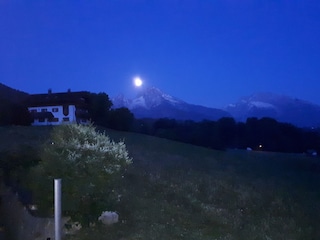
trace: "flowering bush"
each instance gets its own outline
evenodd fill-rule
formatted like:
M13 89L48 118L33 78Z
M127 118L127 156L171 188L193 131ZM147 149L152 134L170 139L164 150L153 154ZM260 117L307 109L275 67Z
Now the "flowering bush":
M62 207L65 214L71 216L72 220L80 222L85 225L96 220L102 210L108 208L112 203L112 198L116 193L113 183L122 175L126 167L133 162L130 158L124 141L115 142L103 133L99 133L92 125L87 126L74 124L55 126L52 131L51 138L45 143L40 153L41 159L39 165L32 169L30 176L32 184L31 184L37 203L42 210L46 212L52 212L52 208L53 192L52 187L53 179L58 178L62 178Z

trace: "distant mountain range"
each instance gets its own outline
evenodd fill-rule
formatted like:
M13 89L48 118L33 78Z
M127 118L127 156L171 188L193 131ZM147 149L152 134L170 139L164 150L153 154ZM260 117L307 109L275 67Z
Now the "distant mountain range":
M189 120L200 121L204 119L211 120L216 120L222 117L232 117L239 121L245 121L249 117L258 117L256 118L268 117L273 118L280 122L286 122L301 127L320 127L320 106L306 101L286 96L269 93L260 93L254 94L248 97L244 97L234 104L230 104L224 109L210 108L187 103L181 100L167 94L156 88L152 87L144 91L133 99L127 99L122 94L112 99L115 108L126 107L134 114L136 118L171 118L179 120Z
M236 120L241 121L245 121L249 117L268 117L276 119L277 121L290 123L297 126L302 127L320 127L320 106L303 100L286 96L269 93L258 93L252 95L248 97L242 97L237 103L233 104L229 104L225 110L229 112Z
M243 97L237 102L233 104L229 104L226 108L222 109L212 108L191 104L162 92L157 88L153 87L141 92L135 99L128 99L121 95L111 99L115 108L126 107L134 114L136 118L170 118L180 120L187 120L202 121L203 119L212 120L217 120L223 117L233 117L237 121L245 121L249 117L258 117L256 118L268 117L273 118L280 122L286 122L301 127L320 127L320 106L303 100L286 96L269 93L257 93L247 97ZM21 103L27 98L29 94L18 90L13 89L5 85L0 83L0 101L2 105L9 103Z

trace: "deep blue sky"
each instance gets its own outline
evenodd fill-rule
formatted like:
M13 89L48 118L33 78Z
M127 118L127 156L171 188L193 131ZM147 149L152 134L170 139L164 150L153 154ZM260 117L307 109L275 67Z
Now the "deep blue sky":
M106 92L111 97L121 93L131 97L139 91L132 86L132 78L138 74L145 82L145 86L154 86L169 94L191 103L215 107L220 107L236 101L241 97L257 92L273 92L303 99L320 104L320 0L270 0L266 1L212 0L104 0L99 1L91 0L84 1L68 0L27 0L23 1L7 0L0 0L0 82L14 88L30 93L44 93L50 88L55 92L66 91L69 87L72 91L85 90L93 92Z

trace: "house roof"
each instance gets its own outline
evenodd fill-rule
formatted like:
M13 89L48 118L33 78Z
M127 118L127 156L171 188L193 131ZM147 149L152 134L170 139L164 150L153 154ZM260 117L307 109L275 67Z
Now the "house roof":
M71 104L84 107L89 103L90 93L86 91L76 92L69 92L71 91L60 93L53 93L50 91L46 94L35 94L29 95L29 96L26 101L27 107L47 106L64 105L68 104L69 105Z

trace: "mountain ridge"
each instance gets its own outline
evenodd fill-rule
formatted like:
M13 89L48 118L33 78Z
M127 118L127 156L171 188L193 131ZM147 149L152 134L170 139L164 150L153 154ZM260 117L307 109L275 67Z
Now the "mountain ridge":
M281 122L287 122L300 127L320 127L320 106L311 102L296 98L278 94L272 93L261 92L259 93L255 93L249 96L240 98L237 102L233 104L229 104L225 109L227 111L238 121L245 121L249 117L270 117L275 119Z
M29 94L12 88L1 83L0 84L0 99L2 99L11 102L16 103L20 103L27 98Z
M268 117L273 118L280 122L286 122L299 127L320 127L320 106L316 104L300 99L274 93L266 92L260 92L252 94L248 96L241 97L238 101L222 109L206 107L199 105L187 103L179 99L164 93L158 88L152 87L139 94L136 98L128 99L122 95L118 95L117 97L112 99L115 108L120 107L127 107L138 118L171 118L179 120L193 120L198 121L205 120L216 120L223 117L233 117L236 121L243 122L250 117L258 117L256 118Z
M248 96L241 97L237 102L233 103L222 109L206 107L199 105L191 104L163 92L159 89L155 87L151 87L139 93L136 98L130 99L125 98L125 96L121 94L114 98L110 99L114 104L113 108L126 107L134 114L136 118L171 118L179 120L192 120L196 121L209 120L217 120L223 117L233 117L236 121L243 122L250 117L258 117L256 118L268 117L273 118L280 122L286 122L299 127L320 127L320 105L298 98L267 92L261 92L252 94ZM0 83L0 99L4 102L20 103L27 98L29 94L12 88Z
M112 99L115 108L122 107L127 107L134 114L136 118L173 118L179 120L189 120L200 121L204 119L213 120L217 120L223 117L231 117L231 115L225 111L221 109L211 108L198 105L192 104L186 102L163 92L159 88L151 87L140 93L136 98L132 99L126 99L123 95L119 95Z

